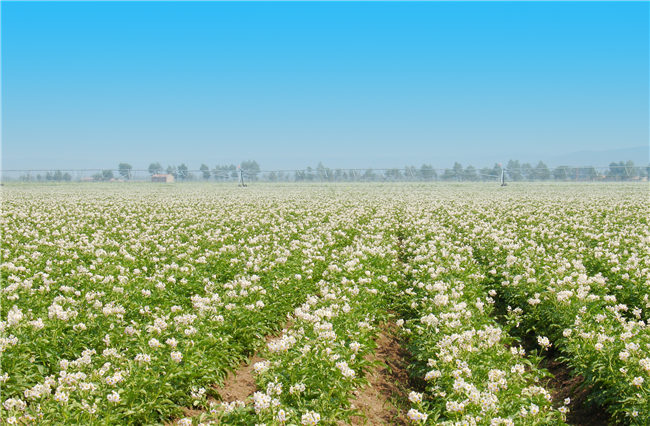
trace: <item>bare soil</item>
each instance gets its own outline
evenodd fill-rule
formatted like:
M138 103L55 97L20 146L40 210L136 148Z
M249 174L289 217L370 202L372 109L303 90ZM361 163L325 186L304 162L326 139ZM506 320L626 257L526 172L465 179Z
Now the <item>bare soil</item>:
M567 415L567 423L576 426L604 426L612 424L611 417L603 408L587 402L587 398L591 389L588 387L582 387L584 379L581 375L574 376L565 364L550 357L543 366L553 374L553 378L548 382L548 388L551 390L553 399L557 406L562 405L565 398L570 398L571 402L568 406L570 411Z
M246 362L242 363L238 369L228 375L222 386L213 386L218 393L222 401L227 402L231 402L237 400L245 401L247 397L251 396L257 389L253 372L253 368L254 364L264 360L256 354ZM281 331L275 334L265 336L264 340L267 343L282 336L292 325L292 321L290 319Z
M401 346L393 326L386 325L380 333L376 342L377 347L373 354L369 355L367 359L372 362L378 362L379 366L370 370L366 375L369 385L355 392L355 397L351 403L363 414L351 418L351 424L384 425L403 425L407 424L405 408L409 405L407 396L408 391L409 377L406 369L408 364L408 353Z
M230 373L224 382L222 386L214 386L222 401L227 402L231 402L237 400L243 401L254 393L257 389L253 372L253 364L264 360L255 354L247 363L242 363L240 367L233 373Z

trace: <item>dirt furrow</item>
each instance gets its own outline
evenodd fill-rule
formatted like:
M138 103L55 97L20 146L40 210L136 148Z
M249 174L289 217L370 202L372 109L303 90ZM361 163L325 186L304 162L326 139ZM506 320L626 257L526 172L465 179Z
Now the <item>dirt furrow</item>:
M380 424L401 425L407 424L405 407L408 407L408 389L409 377L406 369L408 364L408 353L401 346L394 326L385 325L376 340L377 348L367 359L376 364L366 375L369 384L363 388L356 391L352 404L363 414L352 417L352 424L382 425Z

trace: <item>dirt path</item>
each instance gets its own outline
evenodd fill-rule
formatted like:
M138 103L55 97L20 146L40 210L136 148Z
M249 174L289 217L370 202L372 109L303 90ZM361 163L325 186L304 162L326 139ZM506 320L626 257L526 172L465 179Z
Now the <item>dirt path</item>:
M408 406L408 389L409 377L406 370L408 363L407 358L408 354L400 345L394 327L386 325L380 333L376 342L378 347L367 359L372 362L379 361L380 365L370 370L366 375L369 385L362 389L356 391L352 404L364 415L352 417L352 424L382 425L406 425L406 410L402 408Z
M406 415L409 405L407 396L409 391L409 377L406 369L408 364L408 352L401 347L397 334L396 327L392 324L384 324L376 340L377 346L374 352L368 356L367 360L379 364L365 374L369 384L365 387L356 391L352 404L363 414L352 417L351 424L358 425L408 425ZM230 402L238 400L244 401L257 390L253 365L264 360L256 354L229 375L221 386L213 386L223 402ZM188 417L199 416L204 411L188 408L184 408L184 414ZM264 339L268 341L279 336L268 336Z
M243 363L237 370L229 374L222 386L214 386L220 396L222 401L226 402L230 402L238 400L244 401L255 392L257 388L253 371L254 364L264 360L255 354L247 363Z
M569 406L570 411L567 415L567 423L571 425L580 426L605 426L611 423L611 417L603 408L592 405L588 405L586 401L590 391L590 388L580 388L584 381L583 376L573 376L571 372L564 363L560 362L553 358L545 360L542 366L549 370L554 377L548 382L548 387L551 391L554 402L558 405L561 405L566 397L571 399Z
M254 364L265 360L256 353L245 362L241 363L237 369L229 373L222 385L212 385L213 389L218 393L221 402L246 401L257 389L254 373ZM194 417L199 416L205 412L204 410L186 407L182 408L185 417ZM274 334L266 336L263 340L267 343L275 338L280 337ZM292 322L288 320L284 329L280 332L280 336L291 326ZM218 401L210 396L209 402ZM176 424L178 420L174 420L171 424Z

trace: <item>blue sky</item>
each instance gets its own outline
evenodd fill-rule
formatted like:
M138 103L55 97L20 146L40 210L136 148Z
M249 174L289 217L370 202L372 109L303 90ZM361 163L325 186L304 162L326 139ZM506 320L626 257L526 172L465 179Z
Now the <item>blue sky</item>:
M455 160L480 166L511 158L531 161L567 152L647 146L649 118L648 2L485 2L373 3L77 2L2 2L2 163L4 168L75 168L114 167L122 160L144 169L152 160L166 164L187 163L191 168L256 159L264 169L304 167L322 161L330 167L382 167L429 163L442 168Z

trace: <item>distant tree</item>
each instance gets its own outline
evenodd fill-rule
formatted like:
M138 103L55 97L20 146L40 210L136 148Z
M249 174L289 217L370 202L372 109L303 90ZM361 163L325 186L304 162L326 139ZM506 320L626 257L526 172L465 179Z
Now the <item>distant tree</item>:
M166 170L166 173L169 174L173 175L175 179L177 176L177 169L175 166L169 165Z
M102 180L107 181L113 179L113 171L108 169L104 169L106 170L102 170Z
M523 180L523 176L521 172L521 168L520 164L518 160L511 160L513 159L509 160L506 166L506 169L510 180L515 181L519 181Z
M178 166L177 171L176 170L178 179L182 180L186 180L188 177L189 173L187 165L186 166L183 162L182 164Z
M366 169L363 175L363 179L367 181L373 181L376 177L375 173L373 169Z
M472 165L468 165L465 169L463 173L463 180L471 181L475 181L478 180L478 175L476 170Z
M205 180L209 180L210 176L210 171L209 167L205 164L201 164L200 169L200 170L202 174L202 178Z
M163 171L163 167L160 163L156 162L157 163L151 163L148 168L148 170L151 175L160 173Z
M276 182L278 179L278 175L275 171L271 171L268 176L268 180L271 182Z
M118 170L120 175L125 179L130 179L131 177L132 166L130 164L126 163L120 163L118 166Z
M531 164L529 163L523 163L521 167L521 171L522 179L527 180L533 180L534 178L534 170Z
M385 172L385 176L387 180L394 181L400 180L402 176L400 169L396 168L390 168L392 169L387 169Z
M331 170L331 169L324 166L322 162L319 162L316 168L316 175L319 180L324 181L333 181L334 179L334 174Z
M319 162L316 168L316 173L318 177L318 179L322 181L327 179L327 169L323 164L322 162Z
M55 181L59 182L63 180L63 174L61 170L56 170L52 178Z
M442 176L441 177L442 180L449 181L457 179L456 173L455 173L453 169L445 169Z
M249 161L243 161L241 164L241 168L248 177L249 179L253 180L257 180L258 175L260 171L260 167L256 161L252 160L247 160Z
M456 162L455 162L452 170L453 174L453 178L460 181L461 179L462 181L463 173L463 167L460 163Z
M72 180L72 175L71 177L70 173L66 172L67 173L64 173L62 177L64 181L66 181L68 182Z
M598 173L594 167L593 166L590 166L582 168L581 173L584 179L590 180L594 180L598 177Z
M608 178L615 180L622 180L625 174L625 163L622 161L618 162L611 162L609 165Z
M228 178L228 171L224 170L223 166L218 165L212 170L212 174L215 180L224 180Z
M500 179L503 169L503 168L502 164L498 163L495 163L492 169L491 174L492 176L493 174L495 178Z
M490 181L494 179L492 175L492 169L488 167L482 167L479 172L479 176L480 180L485 181Z
M305 170L305 180L310 181L314 180L314 175L313 170L311 166L308 166Z
M112 179L113 177L113 171L108 169L106 169L99 172L97 173L92 176L94 181L108 181Z
M550 171L548 167L544 162L540 161L539 161L535 168L535 170L534 175L536 180L546 180L550 179L551 175Z
M434 169L431 164L422 164L420 168L419 173L420 178L426 181L432 180L436 177L436 173Z
M555 180L560 180L565 181L569 180L570 176L569 166L557 166L553 171L553 176Z
M416 167L414 166L405 166L403 172L405 179L412 180L414 180L418 175L418 171Z
M568 167L567 170L568 179L578 181L581 177L580 172L580 168L576 167Z
M633 161L630 160L625 163L625 169L624 167L625 173L625 178L634 178L639 176L639 172Z

